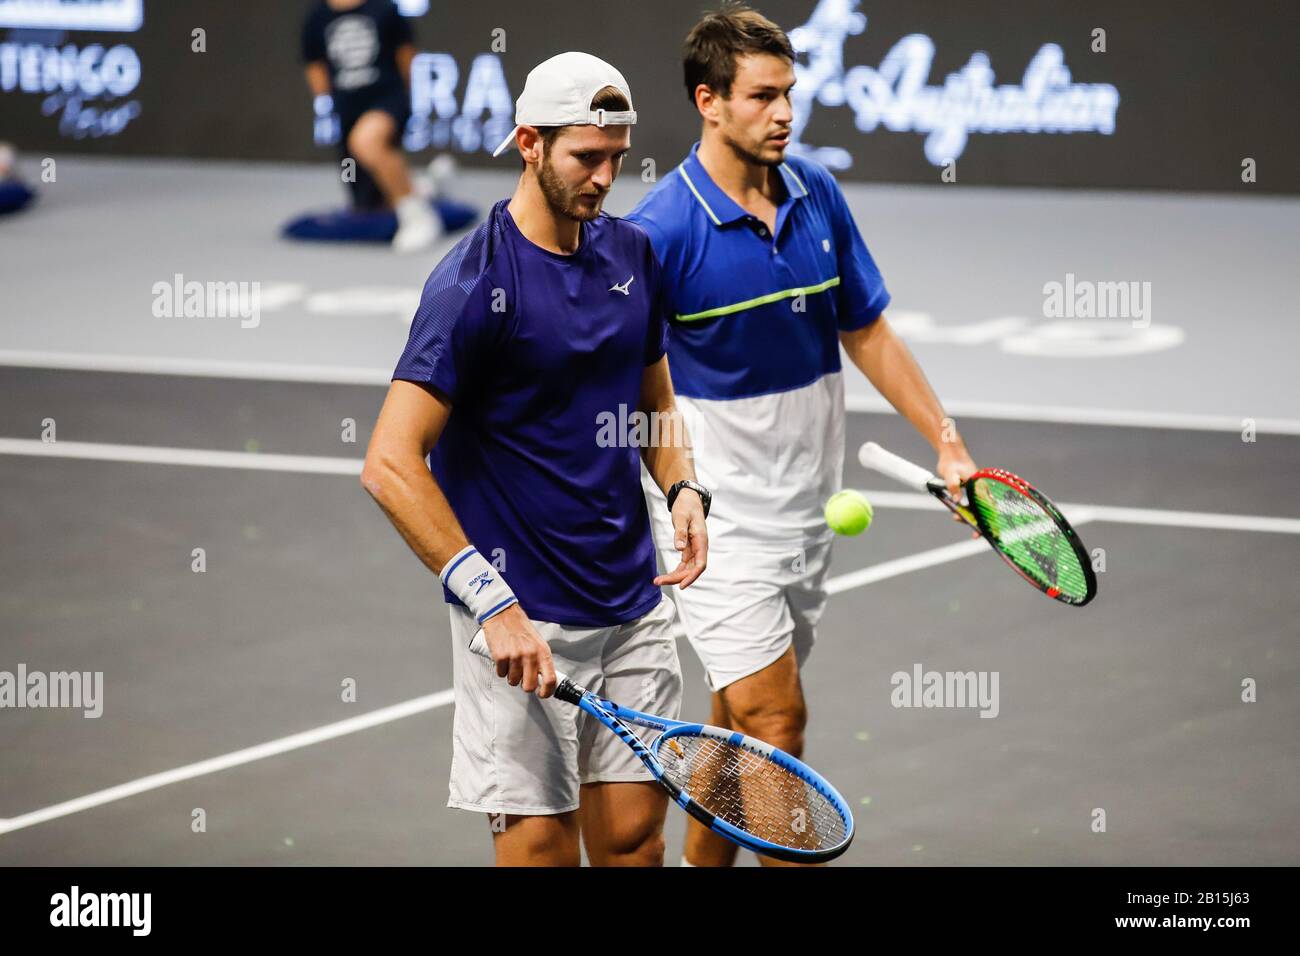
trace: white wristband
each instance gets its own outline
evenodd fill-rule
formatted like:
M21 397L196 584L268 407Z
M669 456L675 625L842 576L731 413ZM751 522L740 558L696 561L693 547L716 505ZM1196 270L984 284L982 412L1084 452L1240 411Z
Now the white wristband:
M473 546L468 546L450 560L440 574L441 581L473 614L480 625L490 617L518 601L500 573L493 568Z

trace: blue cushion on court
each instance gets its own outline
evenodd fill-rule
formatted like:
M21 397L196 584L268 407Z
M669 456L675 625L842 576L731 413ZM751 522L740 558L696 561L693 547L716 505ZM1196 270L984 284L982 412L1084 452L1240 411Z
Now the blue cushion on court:
M397 216L392 210L368 211L341 210L305 215L294 219L285 225L282 235L286 238L313 241L340 241L390 243L397 230ZM478 217L479 211L474 207L446 199L433 199L431 205L441 218L447 234L467 226Z
M0 214L15 212L25 207L34 198L35 193L24 184L16 180L0 181Z

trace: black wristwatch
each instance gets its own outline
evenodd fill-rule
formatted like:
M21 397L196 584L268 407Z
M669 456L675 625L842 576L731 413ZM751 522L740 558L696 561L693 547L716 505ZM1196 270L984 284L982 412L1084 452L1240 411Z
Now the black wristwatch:
M696 492L701 498L704 514L707 519L711 503L711 492L696 481L689 479L685 479L677 482L671 487L667 495L667 508L671 511L681 488L687 488Z

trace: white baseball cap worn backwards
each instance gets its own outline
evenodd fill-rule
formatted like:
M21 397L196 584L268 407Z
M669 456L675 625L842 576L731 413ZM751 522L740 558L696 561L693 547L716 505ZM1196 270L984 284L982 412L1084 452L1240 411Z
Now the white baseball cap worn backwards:
M559 54L542 62L528 74L523 91L516 102L515 127L493 153L494 158L515 144L515 136L519 126L549 127L571 125L635 125L637 116L635 110L613 111L590 109L595 94L606 87L614 87L624 94L630 107L632 102L629 88L622 74L610 64L590 54L572 51Z

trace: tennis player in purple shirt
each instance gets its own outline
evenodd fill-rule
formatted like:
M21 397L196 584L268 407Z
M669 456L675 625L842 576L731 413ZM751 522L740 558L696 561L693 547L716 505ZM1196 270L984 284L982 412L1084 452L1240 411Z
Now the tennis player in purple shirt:
M682 681L671 626L674 610L660 585L689 586L706 568L708 491L697 484L678 417L665 356L668 311L656 258L642 229L600 211L629 147L635 114L623 75L596 57L570 51L534 68L516 105L516 127L496 153L517 145L525 167L515 191L441 261L429 278L368 450L361 481L424 564L440 575L450 609L456 701L449 806L489 814L498 865L578 865L580 838L593 865L662 865L666 796L629 748L575 708L552 700L556 665L592 691L668 717L679 713ZM659 576L640 479L641 461L666 496L680 560L675 570ZM631 411L674 425L657 431L674 439L647 445L636 431L615 433L608 423L629 421ZM496 665L469 649L480 630Z

